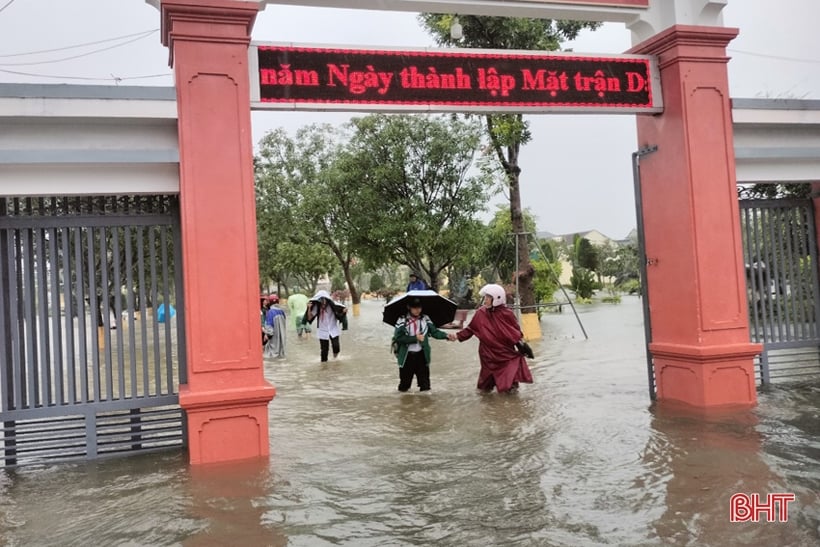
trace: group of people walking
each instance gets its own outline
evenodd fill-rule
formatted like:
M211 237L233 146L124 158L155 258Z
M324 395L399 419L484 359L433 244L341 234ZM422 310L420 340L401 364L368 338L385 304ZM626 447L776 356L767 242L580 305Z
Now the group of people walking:
M521 383L533 383L533 378L525 357L532 357L531 348L525 343L516 315L506 306L507 296L505 290L498 284L488 284L481 288L482 305L478 308L467 326L453 333L444 332L424 312L422 298L408 297L406 313L396 321L392 341L399 372L398 392L410 391L414 377L420 392L431 390L430 369L432 351L429 338L462 342L475 336L479 341L478 351L480 366L477 389L487 392L495 389L500 393L516 391ZM340 332L348 328L347 310L344 305L334 301L328 291L320 290L312 298L299 294L290 295L288 305L299 337L306 336L312 332L311 325L316 320L316 335L319 340L321 362L327 362L331 355L335 360L340 352ZM279 300L272 295L263 304L263 333L264 355L268 357L283 357L285 346L285 312L277 306ZM411 289L408 285L408 296L412 295L411 291L425 290L428 286L422 281ZM411 285L420 281L414 274Z
M347 311L344 305L334 301L328 291L320 290L310 300L303 294L292 294L288 299L288 307L293 318L297 334L300 338L312 333L311 324L315 319L317 323L317 337L320 343L320 358L322 362L327 362L331 347L334 360L340 352L340 331L348 329ZM285 313L278 305L279 300L277 294L262 298L262 340L264 357L276 357L280 358L285 356Z

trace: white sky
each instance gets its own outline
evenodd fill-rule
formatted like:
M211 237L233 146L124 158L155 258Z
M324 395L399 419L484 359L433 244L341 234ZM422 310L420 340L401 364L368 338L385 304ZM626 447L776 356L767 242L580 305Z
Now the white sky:
M148 85L173 86L167 51L160 43L158 11L141 0L0 0L0 82ZM636 225L631 163L631 154L638 148L633 115L563 115L528 116L535 138L521 153L523 204L536 215L539 230L567 233L596 229L613 238L622 238ZM724 25L741 28L739 37L730 44L730 91L733 98L755 97L820 99L820 34L815 27L820 19L820 3L816 0L730 0L724 12ZM359 46L429 46L434 45L410 13L281 6L268 6L259 16L252 36L255 41L288 41L319 44L332 43ZM252 113L254 143L268 131L281 126L291 131L309 123L342 123L355 113L289 113L262 111ZM630 47L630 34L621 24L609 24L569 45L578 53L621 53ZM77 48L61 49L127 35L136 36ZM19 55L40 50L57 50L34 55Z

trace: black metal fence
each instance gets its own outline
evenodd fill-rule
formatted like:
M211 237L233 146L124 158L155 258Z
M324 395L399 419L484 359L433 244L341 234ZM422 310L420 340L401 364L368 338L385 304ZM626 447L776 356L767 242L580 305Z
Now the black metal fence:
M742 199L740 203L740 211L752 342L762 342L764 350L759 359L758 378L763 385L777 380L791 381L820 376L820 329L818 322L820 307L820 291L818 284L817 246L813 202L809 199Z
M3 424L2 462L5 467L59 461L95 458L132 452L185 446L184 418L178 403L178 385L185 382L184 334L178 204L176 196L84 196L80 197L0 198L0 412Z

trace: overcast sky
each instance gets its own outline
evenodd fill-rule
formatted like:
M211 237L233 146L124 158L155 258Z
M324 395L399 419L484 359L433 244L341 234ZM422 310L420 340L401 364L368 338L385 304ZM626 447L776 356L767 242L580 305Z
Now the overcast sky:
M0 0L0 82L148 85L173 86L167 51L160 43L158 11L141 0ZM539 230L561 234L596 229L613 238L622 238L636 225L630 154L637 148L634 116L628 115L529 115L534 137L521 154L523 204L536 215ZM730 91L733 98L754 97L820 99L820 5L817 0L730 0L724 12L724 25L740 28L740 36L730 44ZM281 6L268 6L259 16L252 36L255 41L287 41L318 44L421 47L434 45L410 13ZM261 111L252 113L254 143L268 131L281 126L291 131L309 123L342 123L355 113L288 113ZM608 24L594 33L586 33L569 47L580 53L621 53L630 47L630 33L620 24Z

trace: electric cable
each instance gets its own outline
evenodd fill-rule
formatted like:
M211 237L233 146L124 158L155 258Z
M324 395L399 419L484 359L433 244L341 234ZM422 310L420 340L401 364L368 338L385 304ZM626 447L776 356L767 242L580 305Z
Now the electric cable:
M731 53L737 53L757 57L766 58L785 61L815 64L820 64L820 60L816 59L808 59L774 55L764 54L741 50L727 48L727 51Z
M63 51L73 49L115 41L116 41L137 36L146 36L158 31L160 29L153 29L130 34L95 41L56 48L47 49L28 52L5 54L0 54L0 58L16 57Z
M95 50L59 59L48 60L44 61L28 62L0 63L0 66L26 66L55 63L85 57L124 46L142 39L150 35L151 34L145 34L121 43L109 46ZM156 32L156 30L150 32Z
M120 81L142 79L146 79L162 77L172 77L173 73L122 77L110 76L112 77L93 77L71 76L58 75L40 74L4 69L0 68L0 73L5 73L23 76L42 78L62 79L67 80L98 81L112 81L116 82Z
M7 8L16 1L14 0L9 0L6 4L1 7L0 8L0 12L4 11Z

